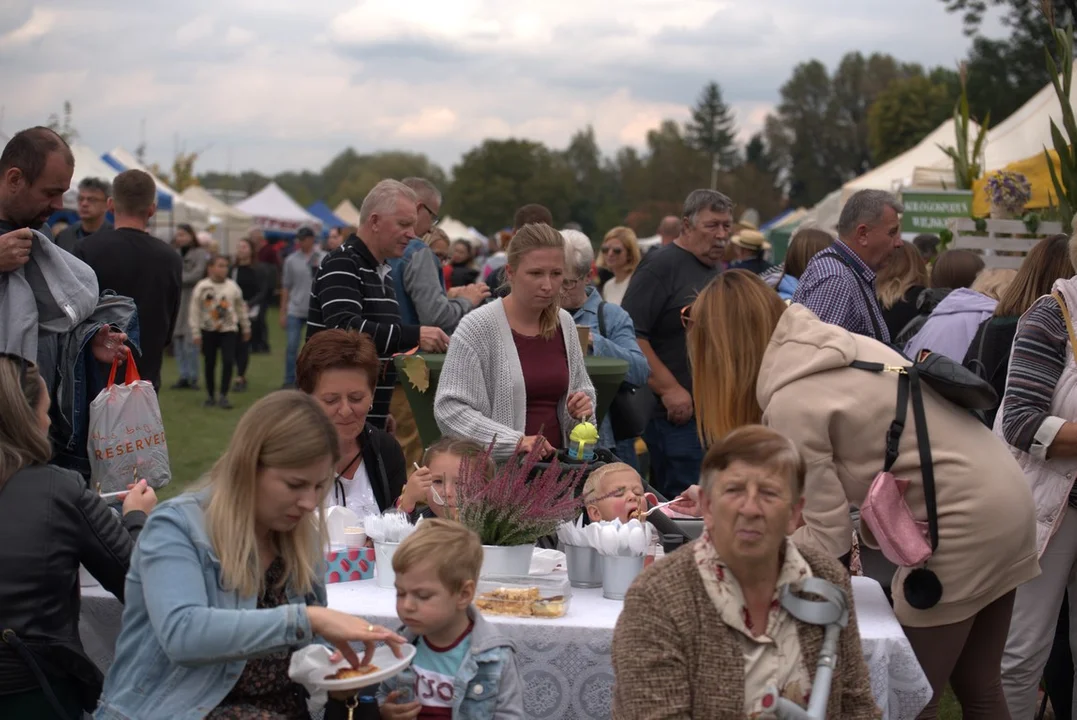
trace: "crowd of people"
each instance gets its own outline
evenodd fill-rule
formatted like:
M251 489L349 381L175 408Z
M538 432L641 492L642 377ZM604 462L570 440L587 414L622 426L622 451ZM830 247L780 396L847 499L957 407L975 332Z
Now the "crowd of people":
M512 644L473 605L483 554L477 535L458 524L455 486L462 464L492 448L490 468L527 452L564 459L571 430L599 414L587 356L625 360L625 384L644 417L635 433L606 418L599 428L600 460L582 485L580 511L591 521L626 519L656 499L703 520L703 535L645 570L627 594L613 641L613 718L768 718L773 689L801 708L809 704L824 630L790 612L781 592L818 578L852 602L850 572L879 578L935 696L919 716L934 719L943 690L951 686L966 718L1032 718L1043 676L1057 718L1073 717L1069 595L1077 565L1077 427L1075 337L1069 305L1077 306L1077 238L1041 239L1016 272L987 269L977 253L901 239L899 201L886 191L859 191L843 206L835 237L817 228L800 229L777 267L764 234L734 219L734 202L716 190L693 190L679 215L660 222L661 244L644 249L631 228L611 228L598 243L536 204L524 204L482 258L468 241L454 241L437 228L442 192L422 177L381 181L364 197L358 227L335 231L320 248L315 232L302 228L285 254L255 229L225 257L188 226L179 226L169 245L146 231L156 209L154 179L138 170L79 185L80 222L53 237L46 222L70 184L74 158L52 130L32 128L14 136L0 155L0 490L0 716L15 718L307 718L306 690L287 675L292 651L321 642L358 665L352 644L418 647L411 669L378 689L381 718L523 718L523 693ZM282 388L259 399L240 418L227 448L196 488L158 506L153 488L135 481L113 506L96 492L85 451L89 402L101 385L100 369L132 352L143 376L160 391L162 358L169 347L176 360L175 390L206 388L206 408L230 408L229 393L245 391L252 354L268 351L267 309L278 301L286 341ZM422 524L393 555L400 632L328 608L322 572L326 532L321 510L335 504L362 517L397 511ZM114 662L104 677L83 651L78 632L80 564L126 605ZM827 718L878 718L853 611L838 641ZM446 354L432 406L442 440L424 448L392 357L415 350ZM933 384L926 363L936 357L963 369L998 395L993 408L972 408ZM906 518L913 530L899 541L929 548L915 561L894 563L892 526ZM331 695L326 717L354 717L355 693ZM411 690L434 680L450 688L447 699L420 698ZM878 489L898 488L881 511Z

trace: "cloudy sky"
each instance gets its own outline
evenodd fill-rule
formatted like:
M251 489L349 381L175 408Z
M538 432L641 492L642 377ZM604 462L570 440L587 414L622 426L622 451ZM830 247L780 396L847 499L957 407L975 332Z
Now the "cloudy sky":
M197 169L275 171L320 167L347 145L362 151L397 148L425 152L448 170L461 154L484 138L527 137L562 148L575 129L591 123L604 150L642 143L647 131L665 118L683 119L705 81L720 81L745 137L759 128L795 63L817 57L831 68L847 50L888 52L903 60L952 66L968 50L959 17L946 13L941 0L510 0L11 0L0 3L0 130L9 133L43 121L70 99L81 141L100 151L138 145L144 123L148 159L169 164L177 141L188 150L205 150ZM1002 33L998 19L991 19L988 34Z

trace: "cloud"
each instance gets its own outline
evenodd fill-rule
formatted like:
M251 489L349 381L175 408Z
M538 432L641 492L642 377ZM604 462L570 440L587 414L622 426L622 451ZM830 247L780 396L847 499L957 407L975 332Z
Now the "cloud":
M611 154L624 144L643 146L647 133L666 118L684 122L704 83L716 79L734 109L742 140L759 129L796 63L817 57L832 69L846 51L889 52L906 61L950 65L968 48L959 16L946 13L940 0L902 0L902 14L884 0L753 0L620 0L615 9L601 0L410 0L318 0L189 0L180 4L156 0L5 0L0 7L0 97L19 98L5 107L4 132L39 123L70 99L82 141L98 149L138 145L144 120L149 160L169 165L174 148L203 149L199 170L318 168L346 146L362 152L394 148L426 153L447 168L483 138L525 137L563 148L574 132L590 123L603 150Z

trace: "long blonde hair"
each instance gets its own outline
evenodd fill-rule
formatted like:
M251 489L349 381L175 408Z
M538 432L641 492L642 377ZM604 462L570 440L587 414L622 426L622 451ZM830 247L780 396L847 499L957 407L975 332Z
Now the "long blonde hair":
M273 392L254 403L239 421L227 450L210 471L211 497L206 512L208 534L221 563L222 584L247 598L261 591L264 577L257 544L255 522L259 476L266 468L293 470L331 459L333 467L339 459L338 440L335 428L313 397L290 390ZM305 518L289 533L275 533L275 539L284 567L281 586L290 586L301 595L311 592L315 576L321 566L327 534L323 518L315 521ZM323 503L331 484L327 482L318 504Z
M625 249L627 265L626 266L630 271L634 271L638 266L642 257L637 235L632 229L625 226L617 226L608 231L604 237L603 244L612 239L616 239L620 241ZM597 264L601 267L605 267L605 254L603 253L598 256Z
M736 428L761 422L762 412L757 400L756 387L761 362L774 330L786 306L777 293L755 274L744 270L732 270L720 274L704 288L691 307L687 342L693 382L693 396L699 436L705 446L716 442Z
M37 415L38 406L41 401L41 378L36 365L21 358L5 354L0 356L0 407L4 408L0 414L0 488L19 470L35 464L47 464L51 458L52 450L47 431L40 427Z
M909 289L916 286L927 287L929 283L927 267L919 250L911 243L903 243L902 246L893 250L888 261L878 273L876 279L876 294L884 309L890 309L901 300Z
M508 246L507 253L507 265L515 272L524 256L532 251L542 249L556 249L564 252L565 241L560 232L545 224L529 223L516 232ZM540 315L539 324L540 335L545 339L551 338L560 328L560 293L554 293L554 297L550 304L543 309Z

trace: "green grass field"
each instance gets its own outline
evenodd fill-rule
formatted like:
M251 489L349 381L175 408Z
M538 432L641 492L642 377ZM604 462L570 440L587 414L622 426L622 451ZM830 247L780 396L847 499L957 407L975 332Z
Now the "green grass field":
M267 319L272 353L268 355L252 355L247 377L249 388L245 393L231 393L230 398L235 407L231 410L201 407L205 397L204 391L172 390L168 387L179 378L174 359L166 356L162 372L162 387L160 402L167 435L173 479L170 484L157 493L161 500L175 496L201 477L226 448L236 423L245 410L259 398L272 391L279 389L283 381L285 338L275 310L271 309ZM961 714L954 697L948 692L939 711L939 720L960 720Z

